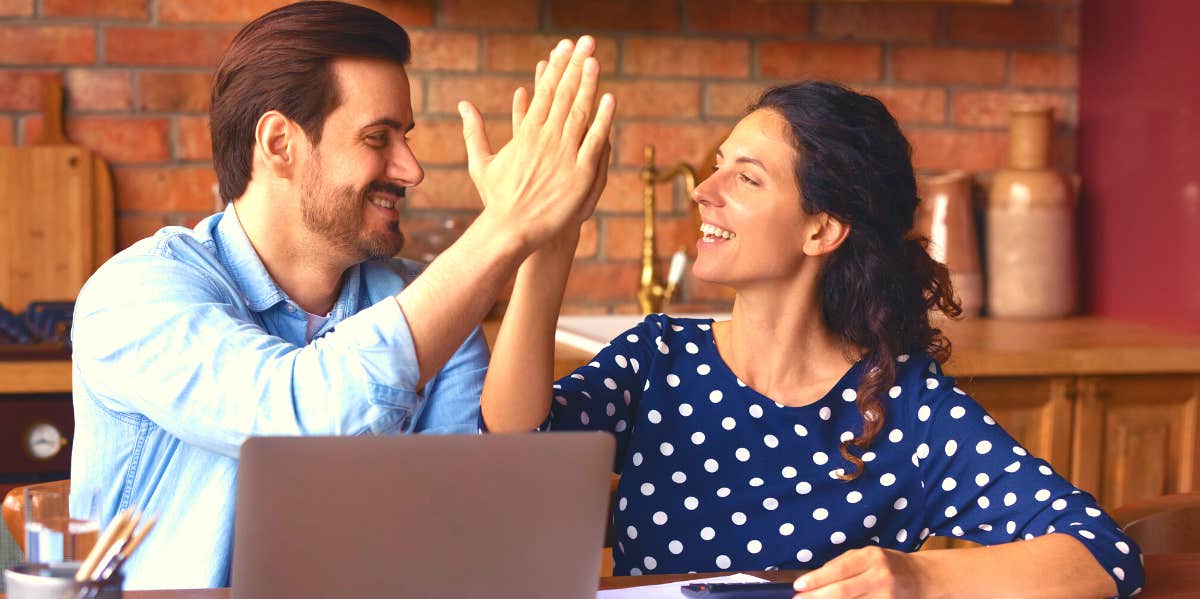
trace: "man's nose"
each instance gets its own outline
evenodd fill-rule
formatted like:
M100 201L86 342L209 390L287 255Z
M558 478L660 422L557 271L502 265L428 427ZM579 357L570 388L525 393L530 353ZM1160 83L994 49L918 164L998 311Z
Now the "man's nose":
M396 144L395 149L389 163L386 175L388 179L406 187L414 187L422 181L424 176L424 170L407 144Z

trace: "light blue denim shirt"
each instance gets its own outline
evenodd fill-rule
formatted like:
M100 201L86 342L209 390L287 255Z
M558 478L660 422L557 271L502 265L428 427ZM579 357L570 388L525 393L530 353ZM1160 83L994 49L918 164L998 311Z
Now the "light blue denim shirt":
M168 227L126 249L102 266L79 292L72 330L75 436L72 457L72 512L97 516L103 525L128 506L159 517L159 523L126 567L126 588L189 588L229 585L239 447L248 437L270 435L337 435L475 432L489 351L478 328L426 387L418 390L418 364L406 319L393 298L419 271L411 262L371 261L349 269L329 319L306 344L307 315L271 279L230 207L201 221L194 229ZM296 522L297 538L303 538L305 522Z

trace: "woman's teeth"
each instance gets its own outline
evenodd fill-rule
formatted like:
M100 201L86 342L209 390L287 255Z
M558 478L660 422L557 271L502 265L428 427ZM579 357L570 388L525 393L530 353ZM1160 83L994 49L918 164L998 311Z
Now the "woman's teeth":
M700 230L706 239L732 239L736 237L735 233L728 231L707 223L704 223L700 226Z

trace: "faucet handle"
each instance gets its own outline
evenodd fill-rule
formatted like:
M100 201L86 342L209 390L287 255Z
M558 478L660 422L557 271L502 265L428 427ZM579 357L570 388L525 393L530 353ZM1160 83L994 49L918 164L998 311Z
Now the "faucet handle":
M681 247L673 254L669 269L665 288L663 291L662 303L666 304L670 302L677 288L677 284L682 279L687 263L688 259L685 248Z

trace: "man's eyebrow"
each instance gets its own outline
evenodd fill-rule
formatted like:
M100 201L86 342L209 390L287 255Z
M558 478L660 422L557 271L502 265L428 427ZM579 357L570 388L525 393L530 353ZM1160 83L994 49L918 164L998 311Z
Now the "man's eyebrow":
M763 162L757 159L743 156L735 159L735 163L747 163L755 165L764 170L767 170ZM720 148L716 149L716 156L723 159L724 155Z
M390 118L384 117L370 122L364 125L362 129L378 126L382 125L394 130L400 130L406 133L410 131L415 127L415 123L406 123Z

